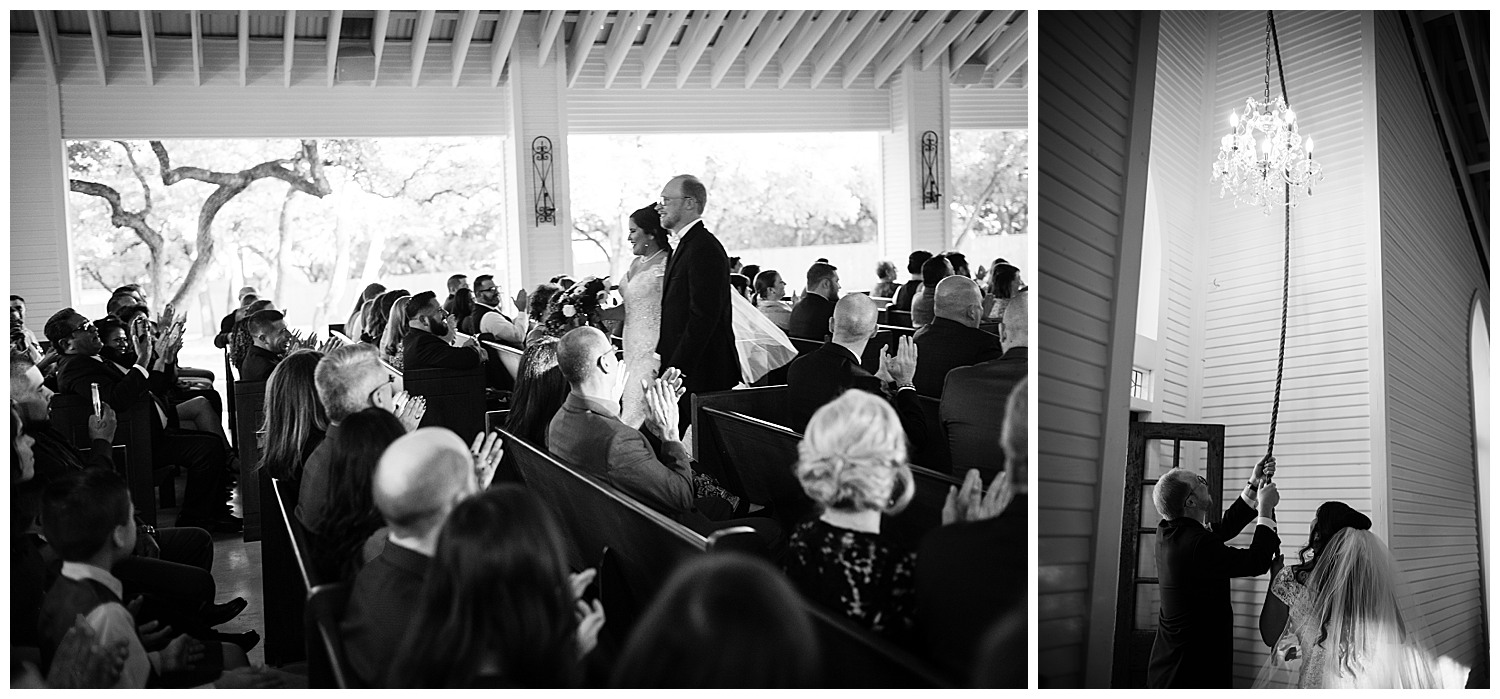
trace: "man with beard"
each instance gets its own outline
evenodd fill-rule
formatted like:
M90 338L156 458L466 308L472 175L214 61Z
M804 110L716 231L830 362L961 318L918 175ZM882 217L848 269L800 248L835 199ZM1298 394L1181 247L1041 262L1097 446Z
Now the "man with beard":
M444 313L433 292L425 291L416 295L408 302L407 311L411 330L402 338L404 371L438 368L461 370L472 369L486 359L486 355L475 339L469 337L462 346L451 345L456 336L456 327L447 320L452 317Z
M276 366L285 354L287 346L292 336L286 325L284 316L280 311L269 309L257 312L248 319L248 329L252 343L240 368L240 380L248 382L267 380Z
M524 315L512 319L499 309L503 299L501 290L494 280L492 275L484 274L475 277L473 290L476 305L472 314L465 324L469 326L469 332L484 340L499 342L517 348L523 348L526 335Z
M174 464L187 471L187 487L177 525L226 532L240 531L240 520L231 516L227 502L232 476L227 457L227 443L221 434L181 428L177 408L161 398L175 383L173 356L164 342L153 358L152 337L143 331L131 336L117 320L107 319L108 349L97 327L70 307L51 316L43 331L62 356L57 369L59 391L90 399L92 383L98 385L101 402L109 404L116 412L123 412L141 403L151 406L152 458L158 470ZM194 408L196 418L206 414Z
M829 322L834 314L835 304L839 301L840 284L836 266L820 262L812 264L806 275L806 292L792 309L788 332L789 336L818 340L826 340L830 334Z

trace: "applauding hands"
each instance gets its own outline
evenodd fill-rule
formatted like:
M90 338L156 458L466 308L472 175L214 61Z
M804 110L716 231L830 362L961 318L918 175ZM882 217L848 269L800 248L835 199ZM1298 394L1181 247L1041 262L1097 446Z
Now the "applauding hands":
M956 488L951 486L942 511L942 523L969 522L991 519L999 516L1014 497L1015 488L1007 470L997 474L990 484L988 492L983 492L981 476L978 470L970 468L961 487Z
M669 367L655 381L643 380L644 396L648 414L645 425L665 441L680 441L677 429L678 403L684 393L682 385L682 373L675 367Z

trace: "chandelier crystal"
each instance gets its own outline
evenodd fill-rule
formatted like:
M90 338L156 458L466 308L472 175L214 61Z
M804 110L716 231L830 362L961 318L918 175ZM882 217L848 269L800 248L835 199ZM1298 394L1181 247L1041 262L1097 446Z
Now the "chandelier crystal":
M1242 203L1260 207L1268 215L1274 205L1295 206L1300 197L1311 196L1313 186L1322 180L1322 167L1312 158L1313 139L1300 134L1295 115L1281 94L1272 99L1270 91L1270 73L1275 29L1273 16L1268 12L1267 17L1265 82L1263 96L1246 98L1243 114L1232 111L1230 117L1231 132L1221 137L1219 154L1213 170L1213 181L1221 183L1221 198L1233 195L1236 206ZM1275 58L1280 72L1279 46Z

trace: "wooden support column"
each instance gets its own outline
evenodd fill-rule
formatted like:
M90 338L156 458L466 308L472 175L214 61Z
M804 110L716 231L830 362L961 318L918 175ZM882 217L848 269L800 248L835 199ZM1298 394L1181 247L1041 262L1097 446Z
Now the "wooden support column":
M951 191L948 144L948 65L944 57L925 70L919 67L919 56L909 57L891 78L892 130L881 135L882 151L882 181L885 194L880 239L881 254L884 259L903 260L913 249L924 249L934 253L944 250L951 239L948 207ZM924 165L921 138L925 131L934 131L938 137L936 172L941 197L936 204L922 205Z
M512 117L506 170L507 190L507 214L514 232L492 269L507 296L513 297L517 289L524 287L529 289L555 275L573 272L571 202L569 188L566 77L565 42L542 40L546 31L544 18L527 16L521 22L514 43L516 54L510 62L509 78L504 82ZM554 209L551 222L538 222L536 212L537 178L534 173L533 140L543 136L551 141L550 175L547 184ZM531 53L544 45L549 53L534 60Z

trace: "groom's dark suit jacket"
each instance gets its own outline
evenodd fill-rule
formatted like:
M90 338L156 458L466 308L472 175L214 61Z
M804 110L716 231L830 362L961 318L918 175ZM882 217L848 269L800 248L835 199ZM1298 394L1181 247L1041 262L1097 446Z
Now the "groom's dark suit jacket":
M1161 609L1146 680L1150 688L1229 688L1231 681L1233 650L1233 615L1230 600L1230 578L1258 576L1267 572L1280 541L1275 531L1265 526L1256 526L1251 548L1245 549L1225 545L1256 517L1256 511L1238 497L1212 532L1207 530L1196 520L1184 517L1158 523L1156 555L1160 583Z
M661 322L657 352L662 357L661 368L676 367L684 374L684 387L689 394L728 389L740 382L740 371L732 328L728 257L721 243L699 222L686 232L669 260L664 275Z

